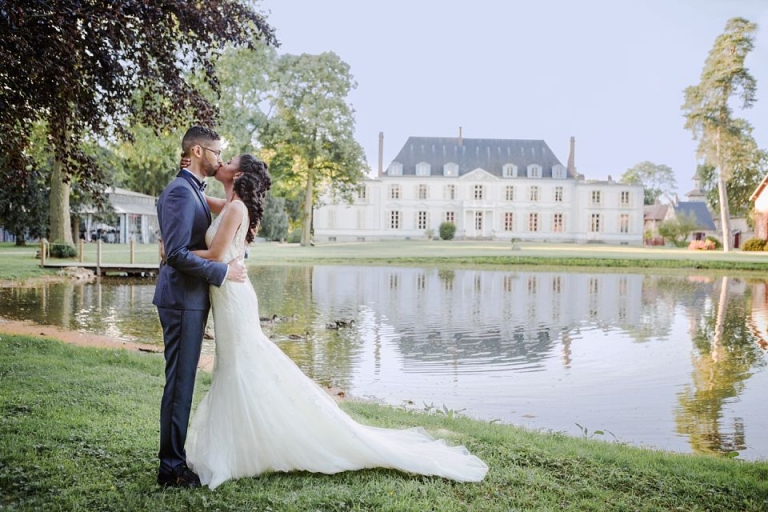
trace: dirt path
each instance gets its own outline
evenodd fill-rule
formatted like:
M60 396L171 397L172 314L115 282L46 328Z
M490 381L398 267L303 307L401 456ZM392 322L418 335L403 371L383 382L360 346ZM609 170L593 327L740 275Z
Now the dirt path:
M10 334L48 337L75 345L99 348L120 348L128 350L156 353L163 353L162 347L155 345L119 340L109 336L68 330L58 327L11 320L0 319L0 334ZM203 354L198 365L199 370L212 371L214 358L212 354Z

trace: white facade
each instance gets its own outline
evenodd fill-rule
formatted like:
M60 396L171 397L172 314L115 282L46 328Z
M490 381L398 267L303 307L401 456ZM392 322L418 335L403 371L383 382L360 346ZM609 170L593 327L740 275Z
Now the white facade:
M598 242L641 245L643 237L643 187L609 182L597 182L578 179L549 153L542 163L515 162L515 151L493 146L494 141L476 140L485 144L477 144L476 153L513 153L483 167L464 168L449 155L453 148L440 148L438 142L433 152L447 154L446 161L435 164L417 157L410 174L407 164L396 159L380 177L364 180L353 204L333 203L326 197L323 205L314 212L314 242L426 239L429 229L436 238L440 224L445 221L456 224L455 238L563 242ZM548 151L543 141L503 141L512 142L539 143L538 152L543 154L542 146ZM466 145L472 139L460 141Z

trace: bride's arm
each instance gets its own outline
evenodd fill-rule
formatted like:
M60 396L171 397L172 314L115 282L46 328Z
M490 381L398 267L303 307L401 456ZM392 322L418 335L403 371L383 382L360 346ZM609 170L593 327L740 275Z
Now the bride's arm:
M203 258L216 261L221 261L224 255L231 244L236 232L242 221L243 217L243 210L245 206L241 201L232 201L224 211L222 220L209 248L204 250L195 250L193 253Z
M207 201L211 213L215 214L219 214L225 205L227 201L225 199L217 198L205 195L206 203Z

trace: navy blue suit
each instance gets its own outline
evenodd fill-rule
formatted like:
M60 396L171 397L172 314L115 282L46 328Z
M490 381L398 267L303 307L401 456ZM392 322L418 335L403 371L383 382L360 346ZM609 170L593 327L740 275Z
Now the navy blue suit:
M220 286L226 278L227 264L208 260L194 255L191 251L206 248L205 234L211 222L211 213L195 179L189 171L183 170L161 193L157 204L158 219L167 262L161 263L153 303L157 308L163 330L166 363L165 372L166 379L161 406L160 429L160 475L172 475L186 460L185 445L197 369L205 326L210 308L209 284Z

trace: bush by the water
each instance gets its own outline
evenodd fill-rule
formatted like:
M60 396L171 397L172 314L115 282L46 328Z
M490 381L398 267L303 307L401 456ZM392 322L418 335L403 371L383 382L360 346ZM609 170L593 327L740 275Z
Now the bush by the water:
M766 244L766 240L758 238L751 238L744 243L742 247L742 251L764 251Z
M715 245L713 241L706 239L704 240L694 240L689 243L688 248L690 250L715 250Z
M707 241L711 241L714 245L714 249L717 250L722 249L722 244L718 238L712 235L708 235L705 239Z
M71 258L77 256L77 249L73 246L61 240L58 240L50 243L50 256L56 258Z
M301 242L302 228L297 228L290 232L290 233L287 238L287 242L290 243L297 243Z
M440 224L439 229L440 238L443 240L451 240L454 238L456 227L452 222L444 222Z

